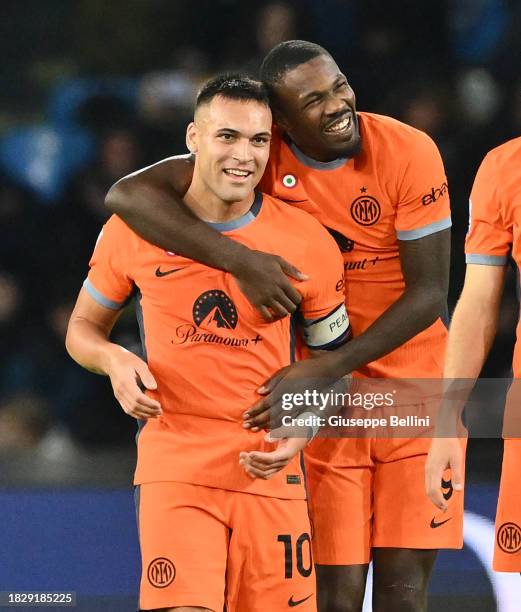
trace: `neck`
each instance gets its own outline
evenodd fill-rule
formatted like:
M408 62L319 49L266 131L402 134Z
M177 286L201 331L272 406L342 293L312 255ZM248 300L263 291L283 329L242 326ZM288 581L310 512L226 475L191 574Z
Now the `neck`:
M245 198L239 201L234 202L224 201L217 196L214 192L209 189L205 183L194 175L191 185L183 198L183 200L196 216L207 222L214 223L223 223L235 220L246 214L250 209L254 200L255 195L253 191Z

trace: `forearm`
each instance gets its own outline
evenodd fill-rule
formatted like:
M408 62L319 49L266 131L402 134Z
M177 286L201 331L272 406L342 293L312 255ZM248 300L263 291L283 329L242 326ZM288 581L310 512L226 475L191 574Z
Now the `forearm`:
M184 203L181 197L166 180L151 187L138 174L127 177L113 186L106 196L106 204L109 209L120 216L127 224L148 241L166 250L174 252L212 267L235 273L250 253L248 248L219 233L197 217Z
M437 424L437 435L442 437L457 435L456 430L458 421L486 359L496 334L497 322L497 314L496 310L484 305L478 301L462 299L457 305L452 319L446 352L444 374L444 393Z
M96 374L105 375L109 375L111 360L118 351L125 351L123 347L113 343L108 340L108 333L102 328L89 321L79 318L70 322L66 340L66 347L69 354L80 366Z
M497 323L497 313L482 304L478 301L471 303L465 300L460 300L456 307L452 318L445 359L444 379L476 379L479 375L489 352L496 333Z
M445 297L444 292L434 288L425 288L420 286L410 290L406 290L398 300L392 305L364 332L333 353L338 363L334 376L340 376L349 373L389 353L403 344L434 323L443 310Z

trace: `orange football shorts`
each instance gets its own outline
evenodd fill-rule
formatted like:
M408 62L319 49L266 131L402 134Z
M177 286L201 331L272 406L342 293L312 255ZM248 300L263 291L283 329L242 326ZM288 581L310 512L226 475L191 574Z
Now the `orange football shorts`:
M174 482L160 482L140 485L136 492L142 564L140 592L140 606L142 610L181 606L205 607L215 612L222 612L225 603L229 612L264 612L298 606L299 612L316 612L316 590L311 548L310 524L305 500L289 500Z

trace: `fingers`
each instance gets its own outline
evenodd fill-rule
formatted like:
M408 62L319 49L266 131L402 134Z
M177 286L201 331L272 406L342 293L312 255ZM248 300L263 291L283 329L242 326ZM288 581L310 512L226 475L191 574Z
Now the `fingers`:
M155 418L162 414L160 403L156 400L146 395L139 387L136 380L131 382L128 380L114 385L114 395L126 413L135 418L144 419Z
M458 450L452 458L450 468L451 466L451 474L453 487L455 491L459 491L463 490L463 482L464 478L463 473L464 469L463 454L461 450Z
M284 273L289 276L299 281L304 281L309 279L309 276L303 273L297 268L283 258L279 257L279 263Z
M147 410L142 409L135 407L125 411L128 415L134 418L141 420L147 420L153 418L158 418L160 414Z
M278 298L276 299L270 299L269 306L273 314L275 319L280 319L285 317L291 314L295 310L294 306L293 309L288 311L281 303Z
M260 478L266 480L270 478L280 470L278 469L272 469L265 471L260 470L250 465L245 465L244 468L247 474L253 478Z
M300 301L296 302L294 298L290 298L286 293L281 293L277 298L278 301L286 311L290 315L294 313L297 309ZM300 294L296 292L298 297L301 298ZM294 289L290 284L292 290Z
M269 410L270 405L269 396L268 396L261 399L252 406L242 415L244 420L250 424L253 419Z
M250 476L257 478L268 479L287 465L291 457L282 458L282 453L276 451L265 453L255 451L248 453L244 452L240 454L239 462Z
M427 468L426 475L426 491L433 504L444 512L448 507L442 493L441 484L444 467L437 465L439 466L431 466Z
M258 307L260 313L262 317L266 322L270 322L274 321L274 317L270 310L266 306L262 305Z
M255 415L247 416L243 426L245 429L249 429L255 433L261 429L269 429L271 425L271 419L270 410L269 406L261 411Z
M302 296L298 290L288 281L285 279L283 284L281 284L281 288L287 298L296 306L300 305L302 300Z
M157 389L157 383L154 378L152 374L145 363L140 361L135 367L136 373L142 383L146 389L153 390Z
M286 366L282 368L265 382L257 391L260 395L266 395L270 393L279 383L284 377L287 372L290 368L290 366Z
M138 419L143 419L156 418L162 414L159 404L155 407L145 406L133 400L129 400L128 398L117 398L119 402L123 409L128 415Z
M261 429L273 429L281 425L283 412L280 405L273 394L269 394L258 402L243 415L244 422L243 427L255 432Z
M130 402L147 409L159 409L160 405L158 401L150 397L144 393L137 387L137 391L132 389L127 391L127 396Z
M270 452L253 451L248 453L241 453L241 457L245 458L250 463L258 468L267 467L273 467L285 465L291 457L288 453L278 449Z
M464 456L460 441L451 439L443 440L435 439L432 444L426 465L425 478L425 485L427 494L436 507L444 511L448 508L447 500L443 497L442 480L444 472L448 467L451 471L452 488L456 491L462 491L464 478Z

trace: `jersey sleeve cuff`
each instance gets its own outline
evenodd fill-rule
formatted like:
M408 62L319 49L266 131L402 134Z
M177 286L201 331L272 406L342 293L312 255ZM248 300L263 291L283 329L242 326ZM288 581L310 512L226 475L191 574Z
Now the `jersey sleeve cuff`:
M122 308L126 303L126 299L120 302L112 300L106 297L96 289L88 277L83 283L83 287L92 298L100 305L113 310L118 310Z
M466 257L466 264L473 264L495 266L502 266L507 265L508 261L508 255L499 255L477 254L468 253L465 257Z
M422 238L449 228L452 226L451 217L449 216L445 218L434 222L422 227L409 230L397 230L397 238L403 241L414 240Z

